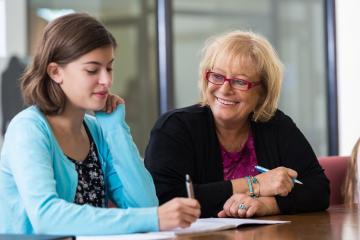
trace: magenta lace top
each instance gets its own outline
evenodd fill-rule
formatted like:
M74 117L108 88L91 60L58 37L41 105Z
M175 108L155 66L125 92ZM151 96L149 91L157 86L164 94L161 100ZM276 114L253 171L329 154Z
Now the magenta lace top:
M241 178L247 176L254 176L258 174L258 173L255 169L257 162L255 150L254 145L254 140L252 134L250 132L247 140L240 152L227 152L222 145L220 145L222 158L223 159L224 179L227 180L231 180L237 178Z

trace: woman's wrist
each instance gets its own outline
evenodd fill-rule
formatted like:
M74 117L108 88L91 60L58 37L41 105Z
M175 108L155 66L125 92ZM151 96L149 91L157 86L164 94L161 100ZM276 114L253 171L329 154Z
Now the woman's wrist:
M245 178L240 178L231 180L233 194L240 193L241 193L245 194L249 196L254 195L257 197L259 197L261 196L260 191L260 184L258 180L254 177L251 177L251 182L252 192L250 189L247 177L243 177ZM255 179L255 183L254 181Z
M266 208L264 215L275 215L280 214L280 210L279 208L275 197L261 197L257 199L262 202L264 207Z
M249 196L253 198L257 198L260 197L260 184L256 177L252 176L246 176L247 183L248 187Z
M235 179L231 180L232 186L233 194L239 193L243 193L249 195L249 191L246 178L237 178L239 179Z

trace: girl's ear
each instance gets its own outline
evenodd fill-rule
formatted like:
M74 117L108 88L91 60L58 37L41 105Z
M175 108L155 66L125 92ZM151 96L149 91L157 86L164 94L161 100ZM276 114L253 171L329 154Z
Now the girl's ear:
M51 79L57 83L60 84L62 83L62 76L60 67L57 63L53 62L49 63L47 68L47 72Z

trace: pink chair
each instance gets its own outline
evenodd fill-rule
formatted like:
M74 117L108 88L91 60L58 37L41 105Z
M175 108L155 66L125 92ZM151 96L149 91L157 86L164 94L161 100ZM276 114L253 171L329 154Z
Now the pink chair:
M350 156L328 156L324 157L319 157L319 162L322 167L325 171L325 174L328 178L330 182L330 205L341 204L345 203L344 202L344 197L342 193L342 190L347 172L348 165L350 160Z
M116 204L110 200L109 199L108 208L117 208Z

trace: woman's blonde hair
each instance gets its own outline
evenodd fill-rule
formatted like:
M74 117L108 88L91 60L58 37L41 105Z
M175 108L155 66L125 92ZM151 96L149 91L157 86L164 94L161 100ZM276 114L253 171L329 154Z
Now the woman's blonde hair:
M115 39L109 31L96 19L85 13L73 13L58 18L49 23L45 29L40 44L39 44L32 63L27 69L20 79L21 81L21 89L24 101L28 105L36 105L46 114L56 114L62 112L65 105L66 97L59 85L51 79L47 72L48 63L54 62L60 65L65 65L75 60L85 54L95 49L109 45L116 49L117 44Z
M351 155L350 162L349 162L347 174L345 179L344 188L343 195L344 193L344 203L347 205L353 205L355 202L356 194L359 192L357 191L358 181L357 183L358 177L357 170L358 166L358 162L356 162L360 159L357 159L359 147L360 147L360 137L353 148Z
M276 110L280 93L283 74L283 65L274 49L268 41L263 37L252 32L244 31L233 31L218 36L212 37L206 41L205 46L202 51L202 57L199 69L199 85L201 97L200 101L202 105L207 105L208 101L205 94L208 86L205 76L207 71L212 70L217 59L224 57L228 60L229 63L248 63L260 76L260 80L262 84L263 91L263 95L252 116L254 121L268 121L273 115Z

